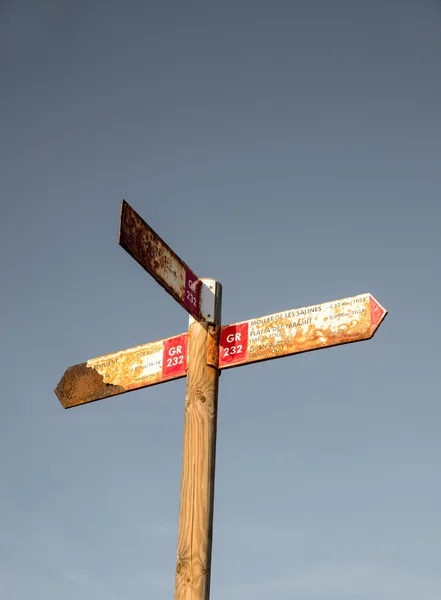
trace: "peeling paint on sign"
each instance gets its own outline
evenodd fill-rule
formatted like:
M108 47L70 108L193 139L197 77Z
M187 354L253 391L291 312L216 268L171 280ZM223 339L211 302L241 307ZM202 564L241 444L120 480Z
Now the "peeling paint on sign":
M230 325L222 328L220 345L219 368L226 368L248 363L276 358L293 354L371 338L387 313L383 307L368 293L331 302L290 310L243 322Z
M66 408L86 403L182 377L186 376L187 362L187 333L182 335L142 345L89 360L85 363L68 368L55 391L62 405Z
M200 316L200 283L196 275L136 212L125 200L122 201L119 234L119 244L170 294L197 320Z
M370 339L388 313L369 293L357 296L282 312L225 326L220 329L219 370L251 363L342 344ZM127 349L94 359L67 369L55 391L62 405L67 408L186 376L188 353L188 334L184 333L177 336ZM217 357L211 355L209 348L218 346L208 343L207 364L217 367ZM209 337L219 335L219 328L213 327Z

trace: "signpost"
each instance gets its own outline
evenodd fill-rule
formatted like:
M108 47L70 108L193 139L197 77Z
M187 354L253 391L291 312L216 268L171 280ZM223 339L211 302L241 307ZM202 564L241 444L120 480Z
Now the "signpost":
M307 351L370 339L386 316L386 311L369 293L330 302L286 311L221 327L221 285L213 279L200 279L123 199L121 210L119 243L148 272L190 313L189 331L179 335L96 358L67 369L55 391L63 407L68 408L186 376L187 380L184 420L183 455L175 588L175 600L209 600L210 587L218 388L220 370Z

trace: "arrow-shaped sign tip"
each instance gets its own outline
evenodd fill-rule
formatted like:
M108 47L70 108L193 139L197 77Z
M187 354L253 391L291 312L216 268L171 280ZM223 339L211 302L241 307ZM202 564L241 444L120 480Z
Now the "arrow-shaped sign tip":
M86 362L77 365L69 367L64 374L54 391L63 407L70 408L75 406L122 393L126 391L124 387L103 382L103 377L93 368L88 367Z
M371 325L370 329L371 335L372 337L387 314L387 310L382 307L376 299L369 293Z

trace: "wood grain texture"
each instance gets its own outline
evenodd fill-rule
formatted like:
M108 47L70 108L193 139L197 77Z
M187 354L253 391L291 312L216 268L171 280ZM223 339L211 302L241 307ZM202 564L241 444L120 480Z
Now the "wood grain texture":
M175 586L175 600L209 600L210 584L214 491L219 369L208 364L209 355L213 350L213 344L217 345L217 354L221 326L195 321L189 328L189 354L184 422L183 454L178 539Z

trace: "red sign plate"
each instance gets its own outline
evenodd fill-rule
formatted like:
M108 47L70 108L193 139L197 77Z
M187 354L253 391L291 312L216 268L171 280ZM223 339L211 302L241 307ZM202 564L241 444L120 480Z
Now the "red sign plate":
M187 366L187 334L183 334L171 339L164 340L164 346L162 364L162 374L164 378L174 375L176 376L185 375Z
M231 365L238 362L242 362L247 355L248 345L248 322L230 325L222 328L220 340L219 357L219 366Z

